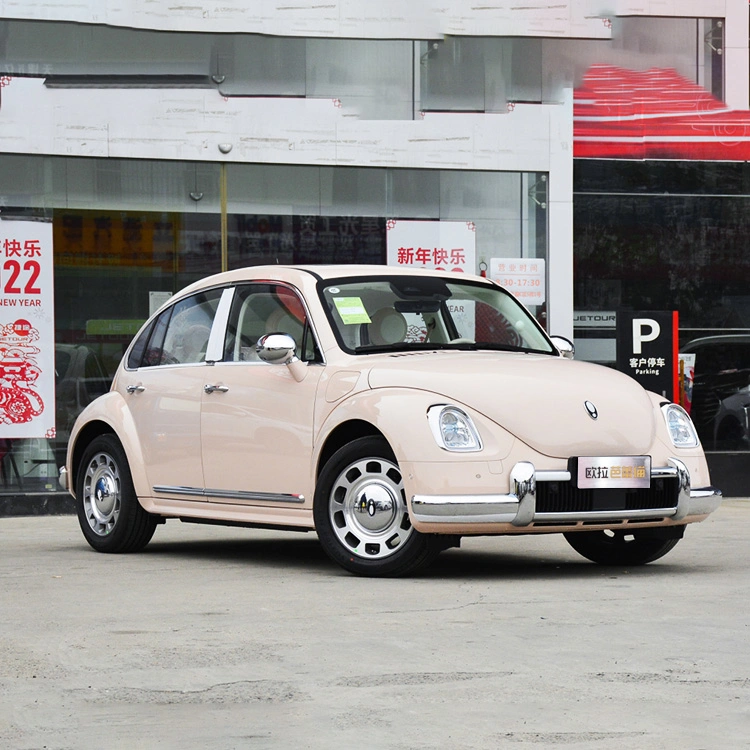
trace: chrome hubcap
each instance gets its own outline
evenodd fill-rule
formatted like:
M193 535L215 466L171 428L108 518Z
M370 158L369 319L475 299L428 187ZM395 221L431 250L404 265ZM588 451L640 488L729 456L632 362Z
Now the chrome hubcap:
M85 473L83 491L83 504L85 516L90 527L97 535L104 536L110 533L114 529L121 510L121 482L119 470L113 458L105 453L97 453L90 461Z
M329 512L333 530L341 543L353 554L366 559L384 558L395 553L413 532L408 515L401 473L396 464L382 458L365 458L350 464L335 481L330 495Z

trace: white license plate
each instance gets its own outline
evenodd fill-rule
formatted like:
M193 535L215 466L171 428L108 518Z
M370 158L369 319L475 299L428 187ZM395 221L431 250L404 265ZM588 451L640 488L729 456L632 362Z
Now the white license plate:
M650 488L651 456L627 456L625 457L578 457L577 486L582 489L617 488Z

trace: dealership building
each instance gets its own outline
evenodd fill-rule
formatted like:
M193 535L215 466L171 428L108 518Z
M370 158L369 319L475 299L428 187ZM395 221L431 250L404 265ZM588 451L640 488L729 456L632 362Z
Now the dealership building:
M749 13L747 0L582 0L526 4L372 0L176 4L162 0L0 2L0 213L4 261L0 273L0 347L0 493L10 513L19 498L37 498L40 509L64 504L56 478L72 423L85 404L106 388L135 331L164 299L194 280L218 271L259 264L401 263L388 238L397 225L436 249L442 229L469 229L468 271L494 277L506 286L533 271L537 293L525 302L548 332L573 339L580 358L617 367L617 320L626 312L675 313L677 346L685 354L679 396L692 409L717 485L732 494L750 494L750 131ZM49 265L51 292L46 312L12 306L14 289L35 291L36 262ZM55 407L41 431L20 421L42 407L28 393L45 381ZM437 254L409 257L414 266L435 267ZM31 347L25 326L51 332Z

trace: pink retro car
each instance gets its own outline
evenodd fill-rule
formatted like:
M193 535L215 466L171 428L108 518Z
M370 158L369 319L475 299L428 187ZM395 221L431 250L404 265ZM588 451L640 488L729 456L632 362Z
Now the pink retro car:
M365 575L402 575L427 565L442 549L458 545L462 536L561 533L582 556L601 564L638 565L660 558L682 538L686 525L703 519L720 505L721 493L711 486L703 451L686 411L614 370L573 360L571 342L549 337L516 299L488 279L440 272L415 272L381 266L250 267L206 278L175 295L143 327L130 346L108 392L86 407L73 427L61 481L76 498L81 529L90 546L103 553L141 550L165 519L316 531L326 553L346 570Z

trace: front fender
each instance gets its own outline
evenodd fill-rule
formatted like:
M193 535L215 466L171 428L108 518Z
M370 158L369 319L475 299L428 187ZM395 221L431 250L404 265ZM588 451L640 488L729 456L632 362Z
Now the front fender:
M466 406L429 391L396 387L386 387L360 392L352 395L341 402L329 413L318 431L313 458L316 466L328 439L337 428L350 421L365 421L381 432L392 448L399 464L467 464L471 462L499 463L510 454L515 438L482 414ZM427 412L432 405L454 403L470 415L481 436L483 448L480 452L460 453L447 451L438 445L428 425Z
M116 391L111 391L96 399L85 408L78 417L71 432L67 450L66 464L69 480L69 491L74 495L77 481L76 474L78 468L75 464L88 442L96 435L102 433L105 429L98 429L92 434L89 428L96 423L101 423L120 440L126 455L137 497L149 495L149 486L144 467L144 458L131 413L121 394Z

